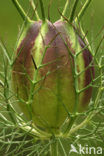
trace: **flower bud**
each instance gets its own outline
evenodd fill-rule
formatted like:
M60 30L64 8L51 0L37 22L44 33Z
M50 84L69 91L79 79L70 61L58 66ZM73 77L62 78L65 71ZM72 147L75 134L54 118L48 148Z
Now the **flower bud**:
M49 21L41 22L43 21L38 21L31 24L25 31L19 41L17 50L16 55L16 59L13 66L13 71L12 73L14 90L18 97L19 101L17 105L21 110L27 120L31 120L37 126L47 131L53 130L56 131L61 127L65 120L68 116L68 112L74 114L77 112L81 112L85 111L90 101L92 94L92 87L89 86L91 82L94 77L94 67L90 66L93 65L92 57L90 51L87 47L85 48L86 45L79 35L77 33L75 29L72 25L64 21L58 21L53 24Z

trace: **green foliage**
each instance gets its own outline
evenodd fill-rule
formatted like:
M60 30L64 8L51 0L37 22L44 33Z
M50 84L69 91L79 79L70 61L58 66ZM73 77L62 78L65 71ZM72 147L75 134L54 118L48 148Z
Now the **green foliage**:
M95 139L98 144L94 146L102 146L104 139L103 141L104 123L103 119L104 117L104 68L104 57L102 48L103 46L103 38L101 34L103 30L99 35L101 39L96 48L94 44L95 42L95 38L92 39L92 42L90 42L90 46L92 50L91 53L93 57L93 60L95 63L96 74L95 77L89 85L85 88L78 90L77 86L78 78L77 72L75 72L76 68L74 70L75 83L76 97L76 106L77 104L77 98L81 92L92 86L94 90L93 96L90 102L88 110L85 112L79 113L76 111L73 113L68 112L68 119L70 116L71 123L67 120L66 120L61 132L57 135L45 132L41 129L38 128L34 125L32 125L32 121L27 121L22 118L22 112L18 113L14 107L15 103L22 100L16 95L12 89L11 84L11 77L12 67L16 58L15 58L14 54L9 54L8 50L3 41L0 42L1 49L2 53L2 64L0 64L0 110L0 150L0 155L4 155L9 156L13 155L20 156L24 155L31 156L49 156L50 153L53 156L59 156L63 155L67 156L69 152L69 146L72 142L74 146L80 143L84 145L87 143L89 144L95 144ZM74 10L70 13L71 15L71 22L75 23L78 28L80 29L79 21L75 13L77 5L76 0L73 6ZM63 20L70 21L66 14L67 10L67 5L69 8L69 4L67 0L63 13L59 8L59 15L61 12L61 19ZM74 59L75 66L77 66L76 61L77 56L82 53L83 49L73 56L70 54ZM42 13L42 17L44 21L45 15L43 8L42 1L40 1ZM85 10L82 10L82 14L78 14L78 17L82 16ZM34 11L35 6L33 2L32 6ZM82 28L80 31L84 38ZM38 15L35 11L37 19L39 19ZM89 43L86 43L86 47L89 47ZM88 65L92 67L92 64ZM39 82L34 82L37 83Z

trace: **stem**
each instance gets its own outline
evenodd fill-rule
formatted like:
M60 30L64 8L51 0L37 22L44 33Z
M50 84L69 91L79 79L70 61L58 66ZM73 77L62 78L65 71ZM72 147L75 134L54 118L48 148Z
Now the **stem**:
M34 124L32 128L31 125L27 125L29 124L23 121L19 121L19 123L18 123L20 127L20 129L25 130L23 131L28 132L33 136L35 136L42 139L43 140L48 140L51 136L51 134L47 134L49 133L43 131L39 129L38 129ZM18 117L18 116L17 115L17 117Z
M90 113L86 119L80 124L76 126L76 127L71 129L69 133L69 134L64 135L64 137L67 137L65 138L69 137L74 133L89 123L90 120L96 115L96 111L94 109L94 111ZM101 86L102 88L102 83L101 81L101 85L98 91L98 93L95 100L94 105L96 107L97 107L101 94L102 91ZM102 70L100 69L101 74L102 72ZM102 80L102 79L101 78L101 80Z
M79 97L79 92L78 94L79 89L78 76L77 72L78 74L77 67L77 63L78 65L77 60L78 58L75 54L74 59L74 66L75 64L74 73L74 80L75 94L75 102L74 111L75 115L78 109Z
M93 116L91 113L83 122L74 128L72 128L67 136L68 138L70 136L77 131L86 125L87 125L87 124Z
M67 0L63 11L62 14L64 17L66 13L69 6L70 0ZM61 20L64 21L64 19L61 15Z
M72 22L74 17L75 13L79 0L76 0L74 5L72 11L70 18L70 22Z
M33 0L30 0L30 3L35 13L37 20L40 20L38 13L36 10L36 7Z
M66 150L65 149L60 138L58 138L58 140L63 151L64 156L67 156Z
M45 20L45 15L44 8L42 0L39 0L41 9L42 19L44 23Z
M90 4L92 0L87 0L83 6L80 12L79 11L78 17L75 18L75 23L78 19L79 23L81 19L87 9Z
M17 9L23 20L27 22L25 23L30 23L31 20L30 19L24 11L23 9L17 0L12 0L13 3Z
M63 133L63 135L65 135L69 134L69 132L71 129L75 121L77 116L73 117L69 120L69 123L67 127Z
M57 141L54 137L54 141L50 144L50 156L58 156L58 139Z
M6 47L3 42L4 41L0 40L0 46L2 49L4 53L4 54L6 57L9 63L10 65L11 63L11 59L7 49L6 48Z

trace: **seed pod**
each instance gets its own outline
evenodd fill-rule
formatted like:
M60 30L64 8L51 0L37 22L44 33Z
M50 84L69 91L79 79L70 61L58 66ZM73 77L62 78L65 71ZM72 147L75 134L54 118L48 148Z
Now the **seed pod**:
M76 32L72 25L67 22L59 20L53 24L49 20L41 21L36 21L31 23L22 35L18 44L15 61L13 65L13 70L12 74L14 90L16 93L19 99L18 105L27 120L31 120L37 126L47 131L52 131L56 132L61 126L65 120L68 116L68 112L72 113L81 112L85 111L91 98L92 94L92 87L85 88L91 83L94 76L94 68L88 65L92 63L92 57L90 52L88 48L84 49L85 45L84 41L81 38Z

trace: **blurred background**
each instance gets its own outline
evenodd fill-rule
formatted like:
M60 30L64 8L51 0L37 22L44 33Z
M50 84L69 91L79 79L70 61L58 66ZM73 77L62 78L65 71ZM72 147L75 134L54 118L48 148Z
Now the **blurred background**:
M12 53L14 46L16 42L17 36L20 28L23 21L20 16L16 9L13 5L11 0L0 0L0 37L4 42L10 53ZM101 29L104 25L104 0L92 0L90 7L88 9L83 17L82 21L82 25L85 32L88 31L88 37L89 41L91 41L93 37L95 41L95 46L97 45L98 39L97 42L95 37L96 35ZM59 8L61 12L63 8L65 3L65 0L52 0L52 1L49 11L50 9L50 18L52 22L53 22L59 19L60 17L60 15L57 8ZM20 3L23 7L26 12L29 12L29 15L32 16L33 11L30 6L29 0L19 0ZM44 4L46 15L48 15L48 7L50 0L43 0L44 2ZM74 1L70 0L71 2L69 9L67 11L67 18L69 14L70 15L71 10L73 2ZM80 0L79 3L79 7L76 12L76 16L82 5L85 0ZM40 16L41 16L40 12L40 8L38 2L38 0L34 0L34 1L37 5L37 9L39 12ZM35 21L35 19L37 18L33 17ZM97 37L100 39L101 39L101 37Z
M11 54L13 53L16 42L20 27L22 26L23 21L20 16L13 4L11 0L0 0L0 39L4 42L6 47ZM90 6L87 10L81 21L82 26L85 33L88 32L87 35L89 42L93 41L93 48L96 49L101 39L104 34L104 29L103 31L104 25L104 0L92 0L92 2ZM52 2L50 6L50 9L49 6L49 4L50 0L43 0L44 2L45 13L48 18L48 7L49 9L50 11L50 19L53 23L58 20L59 20L60 16L58 9L62 12L63 9L65 4L66 0L52 0ZM36 18L37 17L33 16L33 10L32 10L30 5L29 0L18 0L26 12L28 12L29 16L33 18L32 19L36 20ZM86 0L80 0L79 3L79 5L76 11L76 17L81 7L85 1ZM67 17L69 17L72 8L73 2L73 0L69 0L71 1L68 11L67 9ZM40 7L38 3L38 0L34 0L34 1L37 5L37 9L39 13L40 17L41 17ZM69 142L66 142L65 140L65 145L69 151ZM101 51L103 51L104 47L104 41L101 47ZM0 56L2 56L1 53L1 47L0 50ZM89 144L93 144L90 142L89 140ZM0 59L1 61L1 57Z

